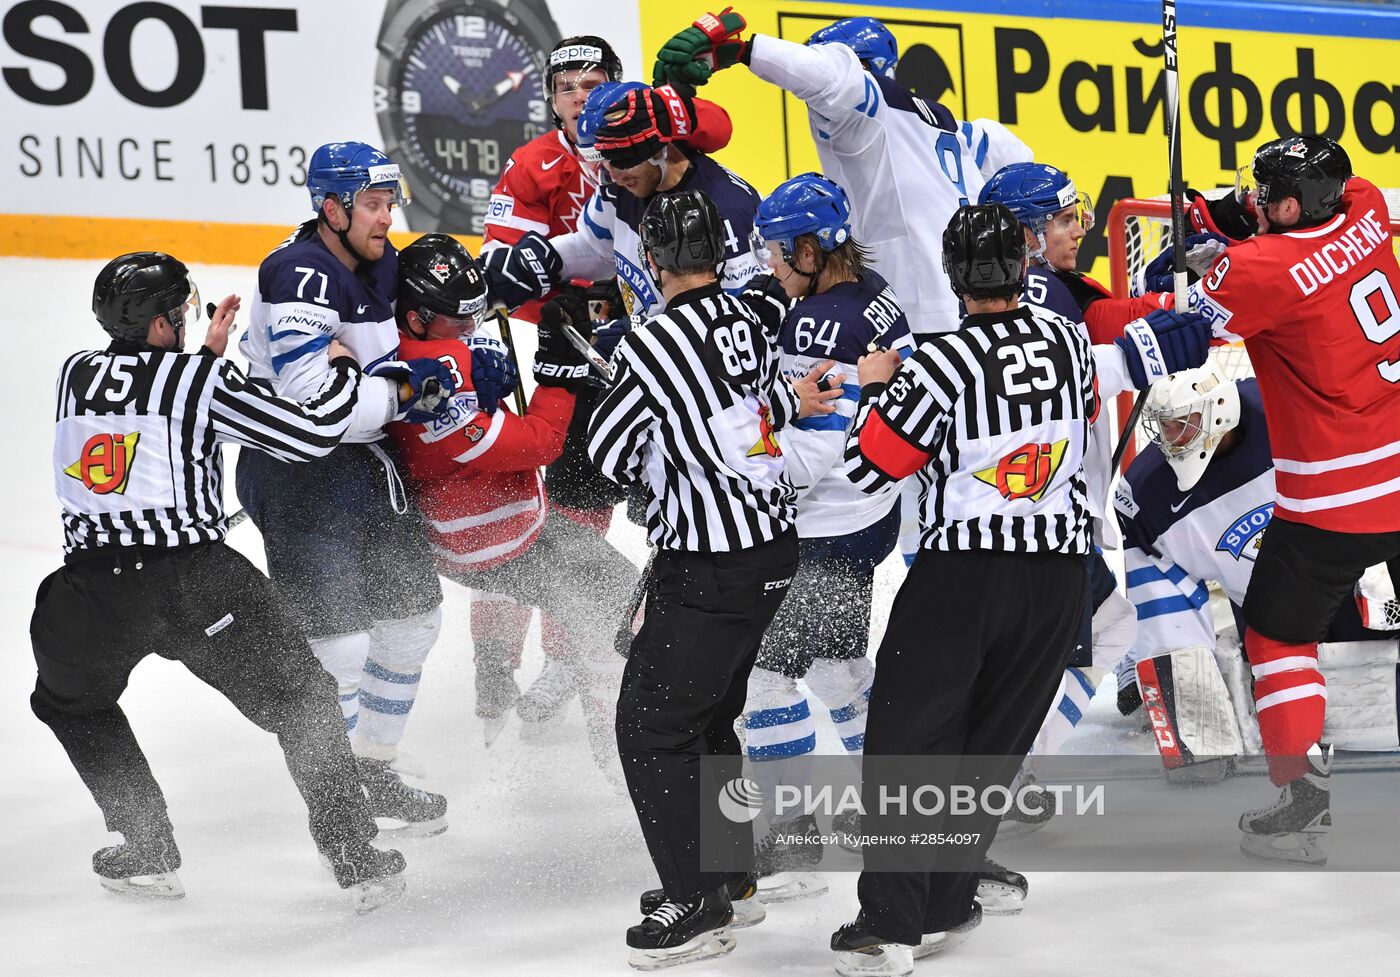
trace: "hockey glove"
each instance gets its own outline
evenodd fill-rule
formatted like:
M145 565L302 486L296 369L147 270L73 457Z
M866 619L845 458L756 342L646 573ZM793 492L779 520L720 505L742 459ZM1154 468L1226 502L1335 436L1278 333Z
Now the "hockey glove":
M560 281L562 274L562 260L550 242L534 231L526 233L514 246L494 248L483 252L478 260L487 285L491 305L503 305L513 311L533 299L541 298Z
M665 43L658 52L653 74L653 86L672 84L680 91L690 93L697 87L706 83L714 71L729 67L744 59L746 44L740 36L747 24L743 16L727 7L718 14L705 14Z
M759 319L770 342L777 344L782 325L792 304L791 300L775 276L767 271L752 276L741 289L739 297Z
M1219 233L1231 240L1240 241L1255 235L1258 230L1258 219L1232 192L1213 199L1189 187L1184 193L1189 202L1186 216L1195 231Z
M564 325L572 326L585 341L591 334L591 324L586 315L586 304L581 296L575 293L572 297L585 309L584 314L577 317L577 307L570 312L567 307L574 302L548 301L541 308L538 326L539 344L533 366L536 382L541 385L561 387L576 394L587 388L601 386L597 376L584 353L575 347L564 332Z
M1205 274L1224 252L1229 242L1225 236L1214 232L1188 234L1185 240L1188 284L1192 284ZM1130 290L1132 296L1137 297L1150 293L1168 293L1173 291L1174 281L1174 253L1172 248L1168 247L1141 270L1133 279Z
M471 351L471 367L472 383L477 395L478 407L489 415L494 415L501 401L510 395L518 385L518 373L503 344L490 337L471 337L467 344Z
M690 139L696 131L697 119L695 105L692 97L667 84L653 89L652 93L653 101L659 104L669 122L669 138L674 141L685 141Z
M611 360L624 337L632 331L634 322L629 318L619 318L601 324L596 327L593 336L593 344L598 353L606 359Z
M1211 332L1211 321L1199 313L1170 310L1153 310L1146 317L1132 321L1125 327L1124 336L1114 341L1123 350L1128 372L1136 388L1141 390L1172 373L1201 366L1206 360Z
M400 382L399 398L404 420L418 424L428 424L445 414L456 388L452 373L445 364L435 358L418 358L413 360L393 362L376 371L376 375L392 377Z

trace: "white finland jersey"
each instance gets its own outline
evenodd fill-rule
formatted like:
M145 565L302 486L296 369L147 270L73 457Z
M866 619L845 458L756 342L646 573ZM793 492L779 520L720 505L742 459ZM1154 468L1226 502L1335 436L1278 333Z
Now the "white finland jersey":
M853 237L874 252L874 266L895 290L917 339L959 328L958 302L942 269L942 235L953 213L965 203L975 203L986 180L1004 165L1033 159L1033 151L1001 124L987 119L959 123L943 106L916 99L892 80L865 72L853 50L839 43L809 46L755 34L750 61L752 73L793 93L807 104L811 129L824 174L842 186L851 197Z

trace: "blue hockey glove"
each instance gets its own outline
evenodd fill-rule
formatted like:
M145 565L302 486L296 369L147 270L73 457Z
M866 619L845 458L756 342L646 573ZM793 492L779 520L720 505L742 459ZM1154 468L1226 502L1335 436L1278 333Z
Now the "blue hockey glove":
M501 304L513 311L533 299L541 298L560 282L562 274L562 259L547 239L535 232L528 232L514 246L493 248L482 253L478 261L487 284L489 299L492 305Z
M487 337L475 337L468 344L471 349L471 367L472 383L477 395L478 407L489 415L494 415L501 401L510 395L516 389L519 379L517 370L508 357L503 344Z
M1208 271L1224 252L1229 242L1224 235L1213 233L1189 234L1185 240L1188 283L1193 283ZM1141 270L1131 282L1130 294L1135 297L1150 293L1172 292L1174 285L1174 264L1173 251L1169 246Z
M400 384L409 388L410 395L405 399L401 385L400 400L401 408L405 409L404 419L412 423L427 424L444 415L456 389L452 374L446 365L434 358L419 358L397 363L389 370L375 372L379 375L389 375L399 380Z
M611 360L617 348L624 337L632 331L633 325L631 318L620 318L597 324L593 336L593 344L598 353L606 359Z
M1172 310L1154 310L1145 317L1133 321L1125 327L1124 336L1114 341L1124 352L1128 371L1136 389L1145 389L1154 382L1178 371L1201 366L1206 361L1211 333L1211 320L1198 313L1182 313Z

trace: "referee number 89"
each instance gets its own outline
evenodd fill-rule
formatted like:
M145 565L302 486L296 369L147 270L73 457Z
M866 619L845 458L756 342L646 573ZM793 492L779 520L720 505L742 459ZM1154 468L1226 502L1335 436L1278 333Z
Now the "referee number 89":
M749 323L740 317L718 323L711 329L710 338L726 376L733 381L745 382L756 378L759 358Z

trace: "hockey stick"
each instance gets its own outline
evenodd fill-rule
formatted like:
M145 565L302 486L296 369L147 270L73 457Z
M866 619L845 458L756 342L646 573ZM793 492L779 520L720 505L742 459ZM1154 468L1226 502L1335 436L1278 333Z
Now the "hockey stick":
M654 562L659 547L651 546L649 550L648 558L633 589L626 614L615 636L614 649L621 656L625 658L630 656L630 647L633 637L632 625L647 595Z
M1185 311L1188 303L1188 285L1185 242L1184 182L1180 131L1179 78L1176 5L1174 0L1162 0L1162 19L1165 95L1164 108L1168 128L1169 150L1169 192L1171 204L1171 236L1173 251L1175 309ZM1117 472L1128 443L1135 435L1135 430L1145 404L1148 391L1143 389L1137 396L1112 459L1111 472Z
M562 328L564 335L575 349L583 355L591 367L610 385L613 381L613 369L610 363L599 354L593 346L570 324L565 324Z
M520 373L518 358L511 333L509 315L503 307L498 306L491 311L497 322L501 335L502 341L506 347L509 360L519 377ZM512 395L512 403L518 416L525 416L526 408L523 391L518 380Z

